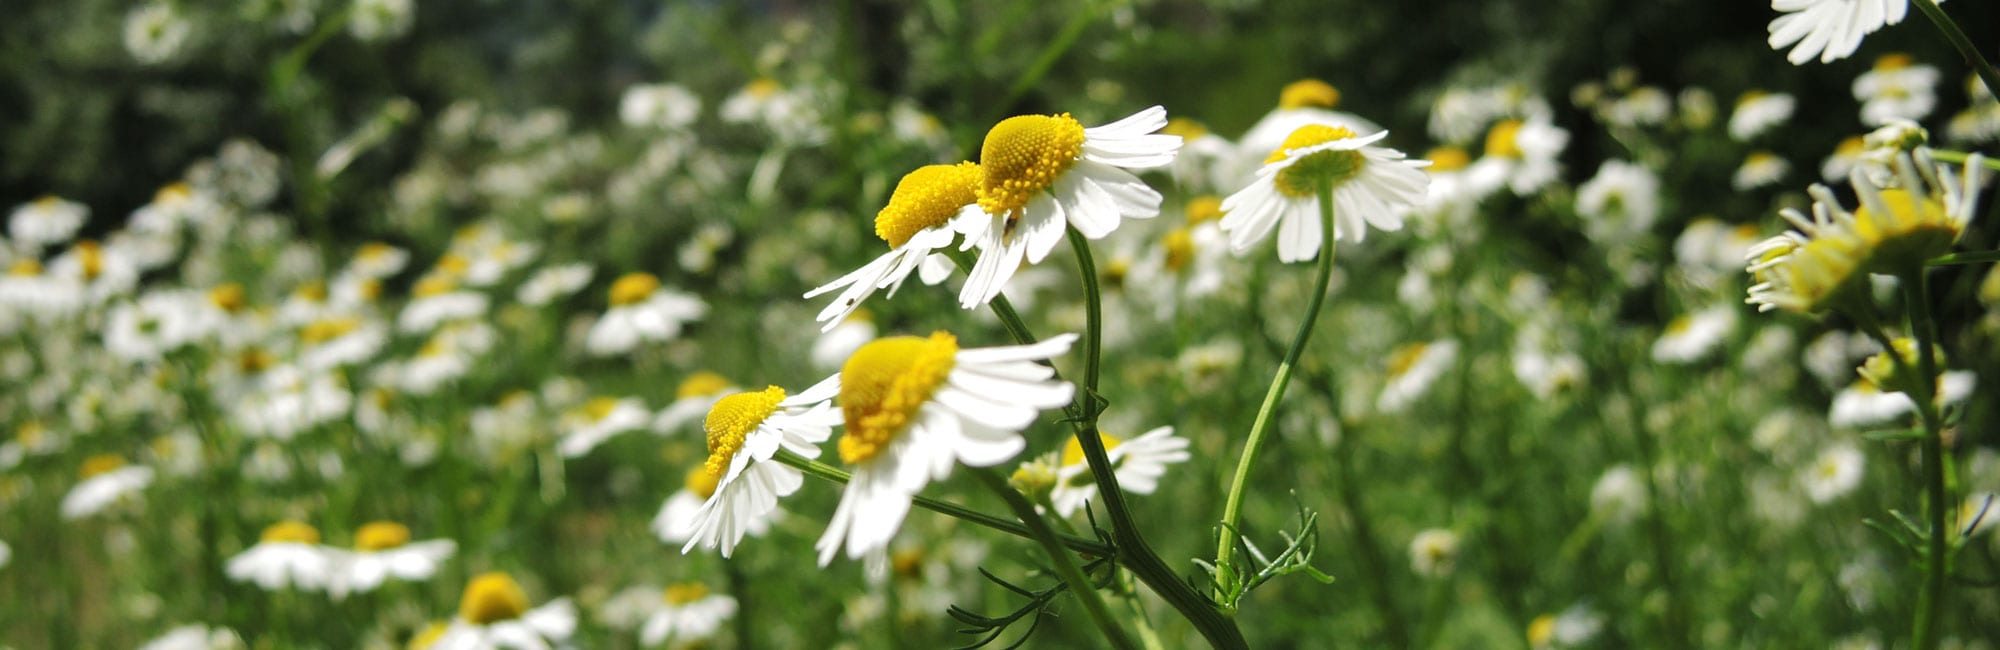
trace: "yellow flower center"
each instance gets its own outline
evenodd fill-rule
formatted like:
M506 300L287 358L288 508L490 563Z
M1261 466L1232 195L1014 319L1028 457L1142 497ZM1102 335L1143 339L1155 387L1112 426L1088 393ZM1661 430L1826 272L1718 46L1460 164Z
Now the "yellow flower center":
M843 463L856 464L872 459L905 429L918 410L944 382L954 366L958 348L955 337L947 332L939 331L926 338L903 336L878 339L862 346L844 363L839 394L846 430L837 445Z
M1425 158L1431 161L1430 171L1434 173L1461 170L1469 166L1470 160L1469 154L1463 149L1451 146L1435 147L1426 153Z
M706 462L708 471L719 476L726 470L731 460L744 443L748 435L774 413L786 394L781 387L769 386L763 391L737 393L718 400L708 414L704 422L708 450L710 454Z
M1394 349L1389 356L1388 365L1389 376L1393 379L1402 376L1412 369L1423 356L1427 348L1427 343L1418 342L1402 345Z
M1915 61L1910 54L1897 52L1883 55L1875 61L1873 69L1877 71L1890 71L1904 69L1913 65Z
M1209 134L1209 130L1199 122L1185 118L1172 118L1160 132L1164 134L1179 136L1185 141L1191 141Z
M15 439L22 445L28 447L37 447L46 434L46 428L38 422L31 421L22 424L15 430Z
M1277 173L1273 180L1275 187L1281 194L1297 199L1314 197L1321 187L1346 181L1360 173L1366 162L1365 156L1357 150L1328 150L1305 154L1289 166ZM1267 164L1288 158L1292 150L1355 137L1354 133L1347 128L1317 124L1310 124L1296 129L1267 160Z
M466 587L461 598L460 617L469 623L483 625L520 618L527 610L529 603L525 590L510 576L502 572L489 572L475 577Z
M237 367L246 374L252 374L260 372L270 367L276 363L274 355L260 348L253 347L242 352L237 359Z
M1169 231L1163 236L1161 244L1164 250L1164 265L1169 271L1178 272L1184 270L1192 261L1195 251L1194 244L1190 231L1185 228L1176 228Z
M87 479L114 471L126 466L126 462L121 456L106 454L89 457L84 461L80 469L81 477ZM39 427L33 432L27 431L28 427L24 425L17 435L25 440L39 433Z
M641 272L627 273L614 282L609 291L610 303L615 306L633 305L646 301L661 285L657 277L649 273Z
M185 182L175 182L163 186L156 191L154 202L159 203L178 203L192 198L192 186Z
M102 274L104 261L100 245L95 240L81 240L75 246L75 251L78 257L80 270L85 280L93 280Z
M1222 202L1221 198L1211 195L1202 195L1191 199L1187 202L1185 210L1188 224L1192 226L1207 221L1220 219L1224 214L1221 206Z
M370 242L362 246L357 252L356 257L361 260L374 261L389 257L397 251L395 247L379 242Z
M461 255L448 253L440 257L435 268L435 273L451 276L460 276L467 272L470 267L470 261Z
M676 388L676 399L687 399L693 397L702 397L715 395L729 389L732 385L728 379L717 373L709 371L698 371L684 379Z
M1330 84L1317 79L1301 79L1285 86L1281 92L1279 108L1288 109L1307 107L1334 108L1341 98L1340 92Z
M445 623L433 621L417 633L412 636L407 646L407 650L426 650L435 644L449 628Z
M260 536L260 541L270 543L286 543L317 544L320 540L320 535L316 528L305 523L294 521L285 521L270 526L263 530Z
M775 80L768 78L760 78L750 82L744 87L743 92L756 99L765 99L775 95L782 90L782 85Z
M1485 155L1502 158L1519 159L1524 155L1518 144L1518 135L1524 123L1517 119L1509 119L1498 122L1489 130L1485 142Z
M409 529L402 524L390 521L376 521L364 525L355 533L355 548L364 551L379 551L401 547L409 543L411 535Z
M293 296L300 300L315 303L322 303L327 300L328 294L326 285L322 282L315 281L302 285L293 291Z
M925 557L923 549L919 547L912 547L893 552L890 559L892 571L899 578L907 580L918 578L921 574Z
M665 588L662 598L668 605L683 606L699 600L709 595L709 590L704 584L691 582L671 585Z
M457 285L456 281L448 274L434 273L421 277L412 290L412 295L419 298L432 297L447 294L456 289Z
M1880 190L1881 201L1888 207L1887 214L1881 214L1865 205L1856 211L1856 231L1875 251L1874 259L1876 272L1897 273L1947 251L1960 235L1963 226L1949 216L1941 202L1930 196L1918 197L1903 189Z
M245 290L242 285L235 283L225 283L212 288L208 293L208 297L211 303L224 311L233 313L241 310L246 304Z
M1666 329L1666 334L1672 336L1684 334L1692 328L1693 320L1691 316L1687 315L1682 315L1670 322Z
M1118 290L1123 288L1131 269L1131 260L1121 257L1115 257L1106 261L1100 272L1102 285L1108 290Z
M1072 166L1080 156L1085 138L1084 127L1067 113L1056 115L1031 115L1011 117L994 126L984 140L979 163L986 173L977 196L979 205L990 214L1003 215L1021 209L1037 194L1052 186L1060 175Z
M25 258L16 261L8 268L8 276L19 277L32 277L40 275L43 270L43 266L38 260L34 259Z
M1746 158L1745 167L1763 166L1773 164L1779 160L1778 156L1772 152L1764 150L1761 150L1750 153Z
M1533 619L1527 630L1527 638L1531 646L1537 648L1545 647L1553 641L1556 621L1553 615L1544 614Z
M705 501L711 497L718 488L720 480L725 473L718 471L710 471L710 464L705 462L696 465L689 470L684 480L684 488L697 497Z
M299 333L299 338L302 344L313 345L324 343L356 331L362 325L359 318L332 318L314 321L302 327Z
M1739 108L1769 95L1764 90L1757 90L1753 89L1745 92L1740 96L1736 103Z
M1866 142L1864 136L1851 136L1841 141L1837 146L1834 156L1844 158L1857 156L1864 152L1867 148Z
M613 397L597 397L588 401L580 407L581 413L592 422L603 421L620 405L620 399Z
M962 162L955 165L929 165L910 172L900 180L887 205L879 211L875 221L875 233L892 247L901 247L919 231L945 224L965 206L977 201L980 186L984 179L978 163Z
M1066 444L1062 457L1062 465L1067 466L1081 465L1086 462L1082 447L1078 438L1071 436ZM1123 440L1110 434L1100 432L1099 436L1107 453L1122 444Z

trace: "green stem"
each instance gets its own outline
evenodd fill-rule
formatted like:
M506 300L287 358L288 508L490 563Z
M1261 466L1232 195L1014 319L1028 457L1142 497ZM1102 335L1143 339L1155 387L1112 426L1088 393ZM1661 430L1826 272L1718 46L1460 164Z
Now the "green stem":
M1931 149L1930 154L1935 161L1957 164L1962 164L1970 160L1970 153L1947 150ZM1991 158L1982 156L1980 164L1989 170L2000 172L2000 159Z
M1916 650L1930 650L1938 646L1941 614L1946 600L1946 582L1949 571L1948 543L1953 531L1946 524L1947 511L1953 507L1946 495L1941 417L1937 410L1935 394L1939 369L1932 351L1935 339L1934 320L1927 298L1927 276L1919 269L1903 275L1902 282L1909 326L1916 345L1918 380L1914 382L1919 394L1910 395L1927 431L1922 443L1922 467L1929 532L1923 566L1925 574L1924 589L1919 595L1917 617L1914 623L1913 646ZM1899 356L1891 346L1887 352L1893 357ZM1928 4L1928 0L1919 0L1921 4Z
M1033 539L1035 534L1029 527L951 503L919 495L913 497L913 504L931 511L1019 537ZM844 485L851 479L850 474L837 468L805 458L787 450L780 449L775 456L775 460L817 478ZM1062 545L1079 552L1101 557L1115 556L1116 550L1094 540L1072 536L1059 536Z
M1220 611L1212 601L1197 592L1171 570L1145 540L1129 510L1110 466L1097 426L1095 407L1087 414L1077 403L1064 407L1075 435L1100 488L1099 497L1112 524L1112 534L1119 562L1136 575L1151 589L1191 623L1214 648L1230 650L1247 648L1247 643L1235 622ZM1038 341L1005 296L996 296L988 305L1019 344L1032 344ZM1086 245L1077 250L1087 298L1099 295L1093 260ZM968 272L974 261L963 252L947 251L962 271ZM1102 304L1092 299L1087 306L1091 322L1098 322ZM1079 403L1096 404L1094 390L1079 396ZM1087 343L1094 357L1097 346L1093 341Z
M1113 616L1095 585L1076 563L1055 532L1027 498L1008 484L1005 478L992 468L975 468L971 471L981 483L1003 499L1022 521L1026 523L1033 536L1053 562L1055 571L1083 605L1087 614L1113 647L1123 650L1137 650L1138 646Z
M1949 254L1933 258L1925 262L1926 266L1966 265L1993 262L2000 262L2000 250L1993 251L1981 251Z
M1278 402L1282 399L1303 350L1310 336L1328 290L1335 254L1333 206L1330 183L1325 183L1318 190L1322 231L1322 242L1314 292L1291 345L1274 375L1251 429L1226 498L1215 563L1219 578L1230 584L1234 581L1233 556L1238 535L1242 501L1252 469L1273 422Z
M1934 0L1913 0L1912 3L1931 20L1966 61L1977 73L1992 94L2000 97L2000 74L1949 16L1943 12Z

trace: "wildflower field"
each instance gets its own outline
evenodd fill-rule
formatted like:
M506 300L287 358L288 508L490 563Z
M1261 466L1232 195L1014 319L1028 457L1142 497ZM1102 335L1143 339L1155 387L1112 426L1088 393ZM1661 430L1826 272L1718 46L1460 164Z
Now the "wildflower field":
M1444 0L1388 3L1228 0L695 2L624 0L30 0L9 4L0 29L0 648L1643 648L1987 648L2000 646L2000 532L2000 162L2000 6L1979 0Z

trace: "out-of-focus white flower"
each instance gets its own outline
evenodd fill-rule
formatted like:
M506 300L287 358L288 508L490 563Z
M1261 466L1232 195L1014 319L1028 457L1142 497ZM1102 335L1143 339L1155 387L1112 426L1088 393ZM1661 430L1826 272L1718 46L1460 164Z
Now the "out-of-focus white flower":
M276 523L264 530L258 543L230 558L226 566L226 574L235 582L252 582L269 592L290 588L311 591L324 589L332 577L335 557L331 550L321 546L319 532L312 526L294 521Z
M838 368L859 347L876 338L877 330L870 313L865 310L857 310L818 336L812 347L810 357L814 366L823 369Z
M684 87L673 83L657 84L639 84L628 88L621 99L619 114L622 122L633 127L671 129L685 129L699 117L702 102L700 98Z
M1456 340L1447 339L1438 341L1410 343L1398 347L1390 354L1385 385L1377 401L1377 409L1385 413L1400 413L1416 403L1451 365L1457 356L1459 344Z
M414 23L415 0L355 0L348 28L357 40L366 41L386 40L399 38L408 32Z
M1619 160L1607 160L1593 177L1577 188L1576 207L1578 213L1585 218L1585 232L1595 241L1606 244L1626 243L1649 232L1659 213L1659 180L1656 174L1642 165Z
M700 583L683 583L667 587L657 599L655 608L647 615L640 632L641 642L649 646L655 646L672 641L682 645L695 644L714 637L728 619L736 615L738 602L728 595L710 593L706 586Z
M1852 89L1856 99L1862 102L1861 121L1868 126L1882 126L1898 119L1915 121L1927 117L1934 109L1937 102L1935 88L1940 78L1940 72L1933 66L1916 63L1909 54L1893 53L1878 58L1873 68L1855 79ZM1899 3L1904 0L1892 0Z
M336 600L350 593L366 593L377 588L390 578L409 581L427 580L435 574L443 561L456 551L456 543L448 539L411 541L409 528L401 524L388 521L376 521L364 525L356 531L353 550L337 553L330 575L328 591Z
M559 598L531 610L525 590L506 573L490 572L475 577L467 586L462 596L458 615L429 642L420 645L413 642L412 646L426 650L542 650L555 647L565 647L577 624L577 611L568 598Z
M1281 91L1278 105L1264 116L1239 139L1232 155L1217 172L1218 190L1240 188L1253 182L1256 173L1296 130L1309 124L1317 124L1346 129L1359 136L1371 136L1383 130L1380 126L1356 115L1333 110L1339 104L1340 94L1336 88L1319 79L1303 79L1287 85Z
M47 195L16 207L9 216L8 233L13 242L34 252L43 247L69 242L81 228L88 218L90 210L87 206L51 195Z
M304 431L348 414L352 407L353 397L342 376L331 372L313 371L287 366L266 370L256 391L244 397L234 410L234 420L245 434L287 441Z
M1454 569L1459 550L1460 536L1451 530L1434 528L1421 531L1412 539L1409 549L1412 570L1418 575L1429 578L1436 578L1449 575Z
M1835 395L1831 405L1828 420L1833 426L1843 428L1868 428L1892 424L1914 413L1916 404L1909 396L1901 393L1883 392L1873 384L1864 380L1855 382ZM1940 405L1960 402L1970 396L1976 384L1976 375L1971 371L1947 371L1939 378L1938 395Z
M1553 124L1548 114L1537 111L1524 119L1507 119L1494 124L1487 134L1484 155L1467 169L1468 179L1480 194L1488 194L1502 187L1509 188L1518 195L1530 195L1559 177L1561 170L1559 158L1569 141L1569 132Z
M646 427L650 411L639 398L597 397L564 415L565 433L558 447L563 456L570 458L581 457L613 436Z
M1152 494L1169 465L1189 460L1189 440L1174 435L1173 427L1165 426L1150 430L1135 438L1123 441L1111 435L1100 433L1109 460L1122 491L1137 494ZM1058 515L1068 518L1098 496L1099 489L1078 441L1072 436L1061 455L1050 497Z
M174 57L186 43L193 31L193 23L179 13L172 2L155 2L132 8L126 15L123 27L123 44L129 54L140 63L150 65L162 63Z
M678 338L685 323L703 318L707 312L707 304L690 294L663 288L656 277L647 273L629 273L615 281L609 292L611 306L590 329L586 346L593 355L607 356L628 352L645 342L661 342Z
M528 278L517 290L517 299L522 303L530 306L541 307L573 294L588 285L594 274L593 266L586 261L544 267Z
M1766 92L1759 90L1753 90L1743 94L1738 100L1728 124L1728 131L1731 137L1740 141L1749 141L1790 119L1796 107L1796 100L1791 94Z
M1608 469L1593 486L1590 496L1591 513L1608 525L1621 527L1630 523L1647 510L1646 488L1636 470L1630 466L1621 464Z
M246 647L244 642L234 631L224 627L212 627L201 624L191 624L174 628L166 633L149 641L140 647L139 650L239 650Z
M154 478L154 472L150 467L126 465L124 458L113 455L98 455L85 460L81 470L82 480L67 493L61 504L61 513L64 518L73 520L93 515L129 496L136 495L150 485Z
M1790 170L1790 163L1770 151L1760 150L1748 154L1733 176L1732 184L1738 191L1745 191L1774 184L1783 178Z
M1815 503L1824 504L1854 491L1859 485L1864 475L1865 457L1859 448L1847 443L1839 443L1823 450L1813 462L1799 473L1799 481L1807 496Z
M1692 314L1685 314L1670 322L1661 336L1652 347L1652 357L1656 362L1674 364L1686 364L1701 360L1715 351L1721 343L1733 333L1737 325L1738 319L1735 305L1724 304L1711 307Z

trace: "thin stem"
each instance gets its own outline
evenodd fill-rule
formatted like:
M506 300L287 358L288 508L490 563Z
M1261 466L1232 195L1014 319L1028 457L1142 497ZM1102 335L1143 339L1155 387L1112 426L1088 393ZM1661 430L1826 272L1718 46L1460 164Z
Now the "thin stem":
M1970 154L1958 151L1931 149L1930 154L1935 161L1957 164L1962 164L1970 159ZM1984 157L1982 156L1980 164L1989 170L2000 172L2000 159Z
M1145 540L1131 514L1108 460L1097 426L1095 407L1087 414L1078 403L1063 407L1099 487L1099 498L1112 524L1111 529L1119 563L1139 577L1144 583L1191 623L1214 648L1230 650L1247 648L1247 643L1235 622L1220 611L1211 600L1198 593L1171 570ZM988 305L1019 344L1032 344L1038 340L1004 296L996 296ZM1087 298L1099 297L1093 259L1086 244L1076 249ZM972 259L959 251L947 251L962 271L970 271ZM1087 308L1092 324L1100 321L1101 305L1098 300L1090 300ZM1079 396L1079 403L1086 401L1095 406L1096 395L1093 389ZM1094 340L1086 343L1094 358L1099 348Z
M1027 498L1008 484L1005 478L991 468L975 468L972 472L981 483L1003 499L1022 521L1026 523L1034 538L1044 549L1053 562L1055 571L1083 605L1087 614L1113 647L1123 650L1137 650L1138 646L1112 615L1100 592L1063 546L1055 532Z
M1914 623L1913 646L1916 650L1930 650L1938 646L1941 615L1947 595L1946 588L1949 560L1947 548L1952 531L1946 524L1947 511L1951 507L1946 498L1942 425L1935 398L1939 370L1932 350L1935 337L1933 316L1928 302L1926 273L1919 269L1903 276L1902 284L1911 333L1915 341L1919 376L1914 383L1918 393L1911 396L1927 432L1922 443L1922 468L1926 494L1924 505L1929 523L1929 532L1923 566L1925 573L1924 589L1919 596L1917 617ZM1887 352L1893 357L1899 356L1891 346ZM1928 0L1920 0L1920 5L1929 4Z
M1251 471L1274 419L1277 404L1283 397L1302 352L1310 336L1328 290L1335 254L1332 192L1331 183L1325 183L1317 190L1320 207L1322 242L1314 292L1294 338L1273 378L1251 429L1226 498L1215 563L1217 572L1227 580L1233 580L1233 562L1242 502Z
M1035 534L1026 526L951 503L923 496L917 495L912 497L915 505L931 511L1019 537L1033 539ZM774 459L786 465L798 469L813 477L844 485L852 478L849 473L834 467L805 458L787 450L779 449ZM1079 552L1102 557L1112 557L1117 551L1097 541L1073 536L1059 536L1062 545Z
M1912 3L1929 18L1958 51L1968 64L1973 67L1992 94L2000 97L2000 74L1949 16L1943 12L1934 0L1913 0Z
M1993 262L2000 262L2000 250L1993 251L1980 251L1949 254L1933 258L1925 262L1926 266L1966 265Z

